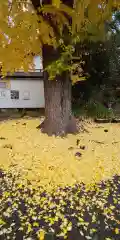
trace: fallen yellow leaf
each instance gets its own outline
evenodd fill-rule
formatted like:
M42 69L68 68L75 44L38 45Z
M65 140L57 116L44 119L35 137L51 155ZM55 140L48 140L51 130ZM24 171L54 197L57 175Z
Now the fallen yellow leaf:
M117 228L115 228L115 233L118 234L120 233L120 230Z
M38 236L39 240L44 240L45 238L45 234L44 230L40 230Z

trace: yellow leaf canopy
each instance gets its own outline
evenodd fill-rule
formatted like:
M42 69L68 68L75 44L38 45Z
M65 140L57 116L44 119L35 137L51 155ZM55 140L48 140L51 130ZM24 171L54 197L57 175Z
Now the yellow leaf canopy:
M62 35L62 28L65 23L70 28L69 21L68 15L72 20L72 34L79 33L82 41L86 36L86 32L93 31L92 27L94 24L94 30L99 28L99 33L102 33L104 30L104 23L106 19L110 19L112 15L112 7L120 7L120 0L115 1L113 0L73 0L73 8L68 7L70 6L65 5L66 1L62 0L52 0L51 5L47 5L41 4L37 13L32 4L33 0L0 0L0 62L2 66L2 70L3 74L9 71L13 72L22 67L26 72L30 66L33 67L32 64L33 55L41 54L42 45L47 44L57 46L56 31L55 33L54 28L49 22L53 21L58 28L61 35ZM48 16L49 13L49 19L44 16ZM38 1L42 3L44 1Z

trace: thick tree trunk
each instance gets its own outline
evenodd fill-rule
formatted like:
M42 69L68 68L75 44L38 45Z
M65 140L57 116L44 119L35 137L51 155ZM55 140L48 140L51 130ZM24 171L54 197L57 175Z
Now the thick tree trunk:
M78 129L77 128L76 122L73 116L72 117L71 102L71 82L70 77L68 72L63 73L62 76L57 77L56 80L50 80L49 81L47 72L45 72L44 84L45 100L45 120L41 125L42 132L46 133L49 135L53 135L64 136L68 133L77 133Z
M73 116L72 117L71 102L71 85L70 76L69 72L64 72L61 76L57 76L55 80L49 80L48 72L44 72L44 81L45 103L45 120L40 126L43 132L48 134L49 135L53 135L51 134L62 136L66 135L68 133L76 133L77 131L77 127L76 122ZM56 50L52 47L47 45L43 45L43 67L45 71L46 66L47 66L60 57L60 49L56 49ZM38 15L40 14L37 10L40 5L40 1L38 0L31 0L32 3ZM68 5L72 7L73 3L73 0L63 0L63 3ZM44 0L42 4L50 4L52 0ZM49 14L43 17L48 20L51 25ZM56 37L60 37L58 33L56 31Z
M47 71L44 71L44 84L45 104L45 119L43 123L40 125L42 132L46 133L49 135L64 136L68 133L77 133L78 131L76 122L73 116L72 117L71 100L71 81L69 72L63 72L61 76L56 76L55 80L49 80L49 76L47 72ZM54 61L58 59L60 55L60 53L57 48L56 51L53 47L46 45L48 46L43 46L43 66L44 70L46 69L46 67Z

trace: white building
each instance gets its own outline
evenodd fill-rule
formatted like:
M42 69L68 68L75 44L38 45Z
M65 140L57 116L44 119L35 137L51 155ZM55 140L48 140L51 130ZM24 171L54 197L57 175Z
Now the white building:
M21 72L17 72L12 76L7 76L6 78L0 79L0 108L44 108L45 103L44 102L44 92L43 75L42 62L40 57L35 57L34 61L35 65L35 71L33 72L26 73L19 71Z

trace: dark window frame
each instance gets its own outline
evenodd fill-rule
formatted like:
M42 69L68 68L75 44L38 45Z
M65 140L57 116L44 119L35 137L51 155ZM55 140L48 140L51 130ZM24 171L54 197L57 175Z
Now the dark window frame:
M19 91L17 90L11 90L10 93L12 101L13 100L19 100Z

